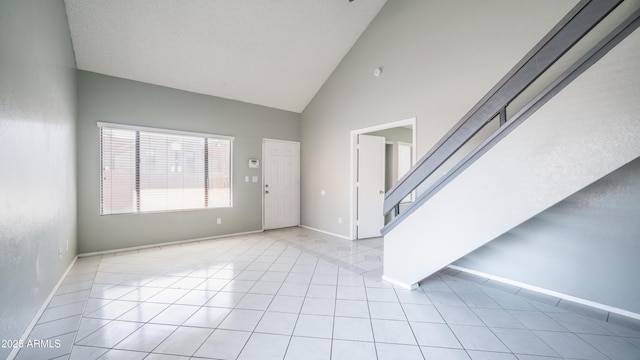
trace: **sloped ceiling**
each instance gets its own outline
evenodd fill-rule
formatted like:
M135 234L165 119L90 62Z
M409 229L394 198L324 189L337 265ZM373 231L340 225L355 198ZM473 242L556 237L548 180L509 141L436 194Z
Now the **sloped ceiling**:
M351 2L344 0L65 0L71 34L78 68L93 72L296 112L302 112L313 97L382 7L387 0L358 0Z

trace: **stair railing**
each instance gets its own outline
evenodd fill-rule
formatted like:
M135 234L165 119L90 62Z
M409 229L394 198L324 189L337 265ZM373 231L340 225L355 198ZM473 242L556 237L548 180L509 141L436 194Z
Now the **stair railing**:
M428 152L386 193L383 209L385 215L394 210L395 217L382 229L383 236L435 194L448 183L525 120L551 98L604 55L640 25L640 10L636 11L575 63L558 77L515 115L507 119L507 107L561 57L622 2L617 0L583 0L578 4L502 79ZM400 204L405 197L413 192L450 159L481 130L495 118L499 118L500 128L478 146L453 167L421 193L416 200L400 213Z

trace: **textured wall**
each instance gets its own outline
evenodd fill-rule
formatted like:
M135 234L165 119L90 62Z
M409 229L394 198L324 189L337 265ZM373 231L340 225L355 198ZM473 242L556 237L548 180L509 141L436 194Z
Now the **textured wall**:
M349 219L350 185L350 131L410 118L417 117L417 153L419 157L425 153L533 47L578 1L541 1L513 0L474 1L470 0L403 0L388 1L380 12L302 114L302 190L302 224L345 236L349 235L349 221L338 222L338 218ZM373 77L373 70L380 66L384 67L381 77Z
M63 0L40 1L36 0L2 1L0 3L0 339L19 339L61 276L76 254L76 192L75 169L75 64ZM7 356L10 349L0 348L0 358ZM62 257L58 257L58 249L62 249Z
M83 253L123 248L258 230L262 229L261 204L262 188L261 169L249 169L247 163L250 158L261 159L262 138L269 138L296 141L300 139L300 125L299 114L152 85L83 71L78 71L78 78L78 219L79 253ZM99 216L99 135L96 122L109 122L235 136L233 148L233 208L140 214ZM244 182L245 176L258 176L258 183ZM218 217L222 218L222 225L215 224Z

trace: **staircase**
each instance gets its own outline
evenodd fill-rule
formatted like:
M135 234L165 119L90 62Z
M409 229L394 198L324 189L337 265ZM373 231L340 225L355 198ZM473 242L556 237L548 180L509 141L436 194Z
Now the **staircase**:
M384 212L396 215L382 230L385 240L384 279L407 288L412 288L423 279L618 168L640 156L640 93L638 89L640 68L637 64L640 52L640 11L627 1L582 1L533 49L437 144L386 194ZM399 202L412 192L418 193L417 200L400 214Z

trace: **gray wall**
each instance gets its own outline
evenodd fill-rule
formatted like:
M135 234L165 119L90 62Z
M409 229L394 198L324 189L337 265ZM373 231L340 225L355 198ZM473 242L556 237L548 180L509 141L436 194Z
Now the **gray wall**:
M350 215L350 131L410 118L417 117L417 153L419 157L431 147L575 5L577 1L562 1L492 0L488 1L404 0L387 2L383 8L302 114L301 211L304 225L345 236L349 235L350 221L338 222L338 218L348 219ZM373 70L381 65L385 69L380 77L373 77ZM321 190L325 190L325 196L321 196Z
M262 169L249 169L246 162L251 158L261 159L262 137L294 141L300 141L300 118L299 114L142 83L83 71L78 71L78 78L78 219L79 253L84 253L146 245L258 230L262 229L261 195ZM233 155L233 208L157 213L99 216L99 147L97 122L109 122L235 136ZM259 183L244 182L245 176L259 176ZM222 218L222 225L215 224L218 217Z
M636 159L538 215L456 262L460 266L594 301L634 312L640 314L640 260L640 170L640 159Z
M0 5L0 170L0 312L0 340L19 339L76 254L75 113L76 109L75 64L63 0L27 0L13 1L1 0ZM7 357L10 349L0 348L0 358ZM62 258L58 258L58 249L62 249Z

